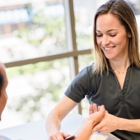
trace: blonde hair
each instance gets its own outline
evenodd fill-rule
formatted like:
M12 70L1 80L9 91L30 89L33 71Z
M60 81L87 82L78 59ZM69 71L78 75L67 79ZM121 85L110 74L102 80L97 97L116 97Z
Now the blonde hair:
M102 74L103 70L106 69L109 73L109 64L108 60L105 56L103 52L99 46L98 45L96 39L96 21L98 17L98 16L110 13L117 17L118 19L125 28L127 33L128 33L132 36L129 39L128 53L130 61L136 64L136 66L140 68L140 64L139 47L139 43L138 38L139 40L138 33L137 25L136 21L135 16L131 8L128 4L128 3L123 0L111 0L105 3L106 4L101 5L97 11L94 18L94 27L93 32L94 50L95 63L94 66L94 72L100 74L98 73Z

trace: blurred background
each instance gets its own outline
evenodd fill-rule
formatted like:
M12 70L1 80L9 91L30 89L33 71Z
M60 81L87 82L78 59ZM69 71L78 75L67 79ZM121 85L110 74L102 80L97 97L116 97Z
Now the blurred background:
M9 84L7 88L8 100L7 104L2 116L2 120L0 123L0 129L10 127L21 124L46 118L47 115L58 102L63 95L67 87L78 72L85 67L93 63L94 59L92 52L93 45L92 40L93 19L95 11L100 5L107 0L32 0L0 0L0 61L6 65L6 70L9 82ZM133 9L137 19L138 25L140 24L140 0L127 0ZM88 116L88 103L86 97L79 106L75 110L85 116Z

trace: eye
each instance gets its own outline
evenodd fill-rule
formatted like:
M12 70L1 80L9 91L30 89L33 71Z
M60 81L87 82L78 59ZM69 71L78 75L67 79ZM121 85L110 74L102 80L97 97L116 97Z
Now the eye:
M110 34L111 37L115 37L117 35L115 34Z
M97 37L102 37L102 34L96 34Z

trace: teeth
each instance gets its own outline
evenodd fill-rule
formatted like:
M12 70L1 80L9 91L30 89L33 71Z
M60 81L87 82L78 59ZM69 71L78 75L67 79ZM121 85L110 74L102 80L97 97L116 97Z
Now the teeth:
M108 50L112 49L110 48L104 47L104 49L108 51Z

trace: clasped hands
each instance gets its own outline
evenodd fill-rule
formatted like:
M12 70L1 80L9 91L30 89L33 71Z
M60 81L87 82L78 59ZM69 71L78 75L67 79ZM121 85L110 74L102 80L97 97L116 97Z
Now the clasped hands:
M117 127L119 119L119 118L113 115L109 114L107 110L105 109L103 105L102 106L98 106L98 108L96 104L92 104L94 105L90 105L89 110L89 117L88 117L84 120L82 125L80 129L79 130L78 135L82 136L82 138L85 134L86 136L85 132L84 134L85 130L89 130L87 131L89 132L86 131L87 134L87 137L93 133L93 132L97 131L102 133L105 134L112 132L116 130L117 130L118 127ZM53 135L49 137L49 140L63 140L69 136L70 135L62 132L57 131L59 132L57 132Z
M106 134L114 131L117 130L117 126L118 124L119 118L109 113L107 113L109 112L105 110L104 115L104 116L100 122L96 124L93 128L93 132L97 131L99 132L103 132L101 133ZM98 106L95 104L91 105L90 104L89 111L90 116L91 114L95 114L99 111L100 111L101 106L96 107Z

